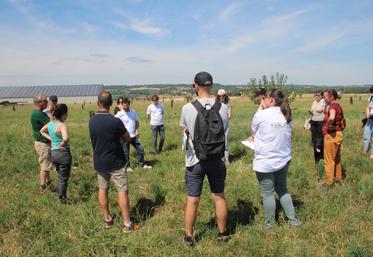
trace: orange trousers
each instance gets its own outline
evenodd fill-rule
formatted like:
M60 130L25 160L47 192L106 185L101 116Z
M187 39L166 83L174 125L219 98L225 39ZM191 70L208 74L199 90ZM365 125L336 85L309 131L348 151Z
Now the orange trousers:
M335 175L335 182L342 182L342 168L340 150L341 152L341 146L343 138L343 131L336 131L338 132L331 133L324 136L324 161L326 177L326 185L332 185L334 181L334 173Z

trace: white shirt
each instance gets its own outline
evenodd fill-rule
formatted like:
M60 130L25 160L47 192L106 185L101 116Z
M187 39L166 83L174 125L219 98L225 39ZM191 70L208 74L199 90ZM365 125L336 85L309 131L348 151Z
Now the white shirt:
M119 111L115 116L121 120L126 128L131 138L135 137L136 135L136 121L138 121L138 117L137 112L131 109L127 112L123 110Z
M150 125L154 126L163 125L164 123L163 118L164 108L163 110L163 105L159 103L156 105L154 105L153 103L148 106L146 114L150 116Z
M199 161L195 154L192 141L193 140L194 132L195 121L197 117L198 113L195 107L190 103L186 103L182 108L181 114L180 121L179 125L183 128L187 128L189 132L189 139L187 142L186 138L182 139L186 142L186 148L185 166L190 167L198 163ZM225 131L228 127L228 106L222 103L219 113L222 118L224 129ZM209 98L197 99L204 107L206 104L213 106L215 102L215 99Z
M369 111L369 113L372 117L373 113L373 96L370 96L368 99Z
M252 123L252 131L254 139L255 156L253 162L253 168L255 172L267 173L274 172L282 169L291 159L291 138L292 128L291 123L287 123L279 107L271 107L258 112L254 115Z

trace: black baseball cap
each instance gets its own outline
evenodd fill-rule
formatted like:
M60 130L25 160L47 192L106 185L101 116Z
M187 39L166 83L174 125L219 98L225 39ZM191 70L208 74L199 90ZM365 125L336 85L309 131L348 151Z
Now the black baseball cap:
M213 79L211 75L207 72L203 72L205 71L201 72L200 72L195 75L194 82L196 84L199 86L212 86L213 84Z

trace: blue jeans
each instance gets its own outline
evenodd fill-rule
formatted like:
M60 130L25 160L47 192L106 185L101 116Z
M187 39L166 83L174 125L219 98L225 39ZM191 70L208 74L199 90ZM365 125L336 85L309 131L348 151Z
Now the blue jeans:
M291 196L288 192L287 185L288 163L285 167L280 170L274 172L268 173L264 173L256 172L257 179L258 179L263 199L265 222L265 226L271 229L273 220L275 219L276 203L275 198L273 193L276 192L280 200L281 205L284 210L285 214L289 221L290 225L298 225L298 221L296 217L294 208Z
M165 138L165 136L164 125L159 125L153 126L152 124L151 128L152 132L152 138L153 152L157 153L162 151ZM159 142L159 146L157 148L157 139L159 133L160 138Z
M366 124L364 128L363 141L364 139L363 147L363 151L367 154L370 148L370 154L373 154L373 119L368 119Z
M134 147L136 148L138 156L138 161L140 166L143 166L144 164L144 149L138 137L132 137L129 143L123 143L123 149L126 160L126 167L130 166L130 144Z

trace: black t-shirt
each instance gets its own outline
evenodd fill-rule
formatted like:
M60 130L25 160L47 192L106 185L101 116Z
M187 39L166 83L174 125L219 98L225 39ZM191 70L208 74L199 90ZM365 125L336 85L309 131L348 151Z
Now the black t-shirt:
M91 141L93 149L93 153L94 169L99 172L109 172L120 169L125 166L125 158L122 146L120 142L120 139L123 134L127 132L127 131L121 120L117 118L106 112L98 112L92 116L89 122L89 129Z

